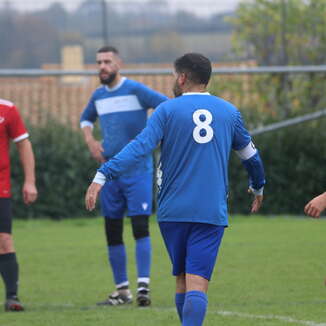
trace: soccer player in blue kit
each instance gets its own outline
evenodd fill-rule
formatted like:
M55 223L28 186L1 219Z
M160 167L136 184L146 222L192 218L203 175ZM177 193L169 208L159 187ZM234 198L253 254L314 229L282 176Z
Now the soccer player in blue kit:
M149 217L152 207L152 174L153 165L151 153L149 153L136 163L133 170L114 180L107 180L101 192L101 205L102 213L105 218L105 227L108 249L108 256L117 289L105 300L97 304L102 305L120 305L133 302L127 275L127 261L126 252L123 240L123 219L126 209L131 221L133 233L136 243L136 259L138 275L137 305L142 306L147 306L151 303L149 291L151 256L151 247L149 233ZM148 109L154 108L168 98L136 81L128 79L120 74L121 61L117 48L106 46L99 49L96 56L101 86L94 91L87 106L83 112L80 121L85 141L94 159L102 163L110 159L135 137L146 125ZM93 125L98 117L103 139L102 143L96 140L93 135Z
M218 97L210 95L206 90L211 74L211 63L205 56L195 53L187 53L174 62L175 74L174 92L177 97L160 104L148 121L145 129L118 154L100 167L86 194L85 203L88 210L94 209L99 191L106 180L112 180L132 170L137 163L161 142L161 159L158 174L158 183L159 187L157 216L161 232L173 266L173 274L176 278L176 287L175 304L183 326L201 326L206 315L208 283L211 277L224 231L228 224L227 209L228 179L228 162L231 149L235 150L249 174L249 191L254 194L251 212L257 212L262 203L265 180L263 165L258 152L254 145L248 132L244 126L240 113L232 104Z

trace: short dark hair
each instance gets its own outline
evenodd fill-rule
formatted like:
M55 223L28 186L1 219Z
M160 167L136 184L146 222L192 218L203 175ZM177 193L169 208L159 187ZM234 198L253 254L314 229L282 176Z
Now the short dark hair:
M174 68L177 73L186 73L190 81L197 84L203 84L207 85L210 79L212 68L210 60L203 55L198 53L187 53L182 56L176 59L174 63Z
M101 53L112 52L118 55L119 55L119 52L115 47L111 46L104 46L100 48L97 52L97 53Z

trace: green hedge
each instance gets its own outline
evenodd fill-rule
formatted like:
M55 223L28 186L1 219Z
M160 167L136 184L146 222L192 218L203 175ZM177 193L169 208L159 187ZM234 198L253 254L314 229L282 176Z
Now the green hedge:
M22 202L21 187L23 178L22 171L15 146L12 146L12 179L14 206L14 215L21 218L36 217L50 217L55 219L59 219L67 217L96 215L100 213L96 212L91 214L85 210L84 199L85 192L97 169L97 164L91 157L82 138L81 132L52 121L45 126L28 128L31 136L36 162L37 188L38 186L39 197L36 203L27 208Z
M16 151L12 150L12 178L15 216L20 218L37 217L49 217L57 219L68 217L99 215L98 211L91 214L84 209L84 198L85 192L98 166L91 157L82 139L80 132L52 122L49 126L29 128L37 163L37 184L39 192L39 200L28 208L22 203L21 194L22 172ZM269 214L301 214L306 202L326 189L326 118L316 120L288 128L254 137L254 142L259 149L265 165L267 182L262 213ZM229 192L229 205L231 213L248 213L251 201L251 197L246 193L247 187L247 174L236 155L232 154L230 162L229 177L230 181Z
M254 136L254 142L259 150L264 163L267 182L265 189L265 194L264 203L261 212L265 214L303 214L303 207L312 197L326 190L326 118L318 119L320 120L308 122L276 131L260 135ZM231 158L229 174L230 184L229 206L232 213L248 213L250 205L250 198L246 192L247 186L247 177L245 169L241 165L240 161L234 153Z

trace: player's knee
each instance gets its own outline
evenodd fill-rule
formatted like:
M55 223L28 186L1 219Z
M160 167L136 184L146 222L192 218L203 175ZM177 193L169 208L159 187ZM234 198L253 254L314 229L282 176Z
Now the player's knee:
M186 285L187 291L194 291L207 292L208 288L209 281L200 275L190 274L187 273L186 276Z
M183 273L177 276L176 277L176 292L178 293L182 293L186 292L186 282L185 273Z
M107 242L108 246L111 246L123 244L123 219L113 219L105 218L105 229Z
M11 252L14 250L13 243L12 235L7 233L0 233L0 253L3 254L10 252Z
M131 217L133 235L136 241L137 240L141 238L148 237L149 235L149 216L145 215L138 215L140 216L135 216Z

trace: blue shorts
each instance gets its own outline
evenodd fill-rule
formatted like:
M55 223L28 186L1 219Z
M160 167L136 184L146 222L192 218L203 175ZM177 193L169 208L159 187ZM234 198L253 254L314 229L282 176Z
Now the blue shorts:
M152 193L153 189L152 177L152 173L146 173L135 176L121 177L115 180L107 181L102 188L100 194L101 209L103 216L116 219L124 217L127 210L127 216L147 215L151 215L152 211Z
M185 273L198 275L210 280L216 261L219 248L224 232L224 226L218 226L204 223L182 222L160 222L159 226L173 266L173 270L172 274L176 276Z

